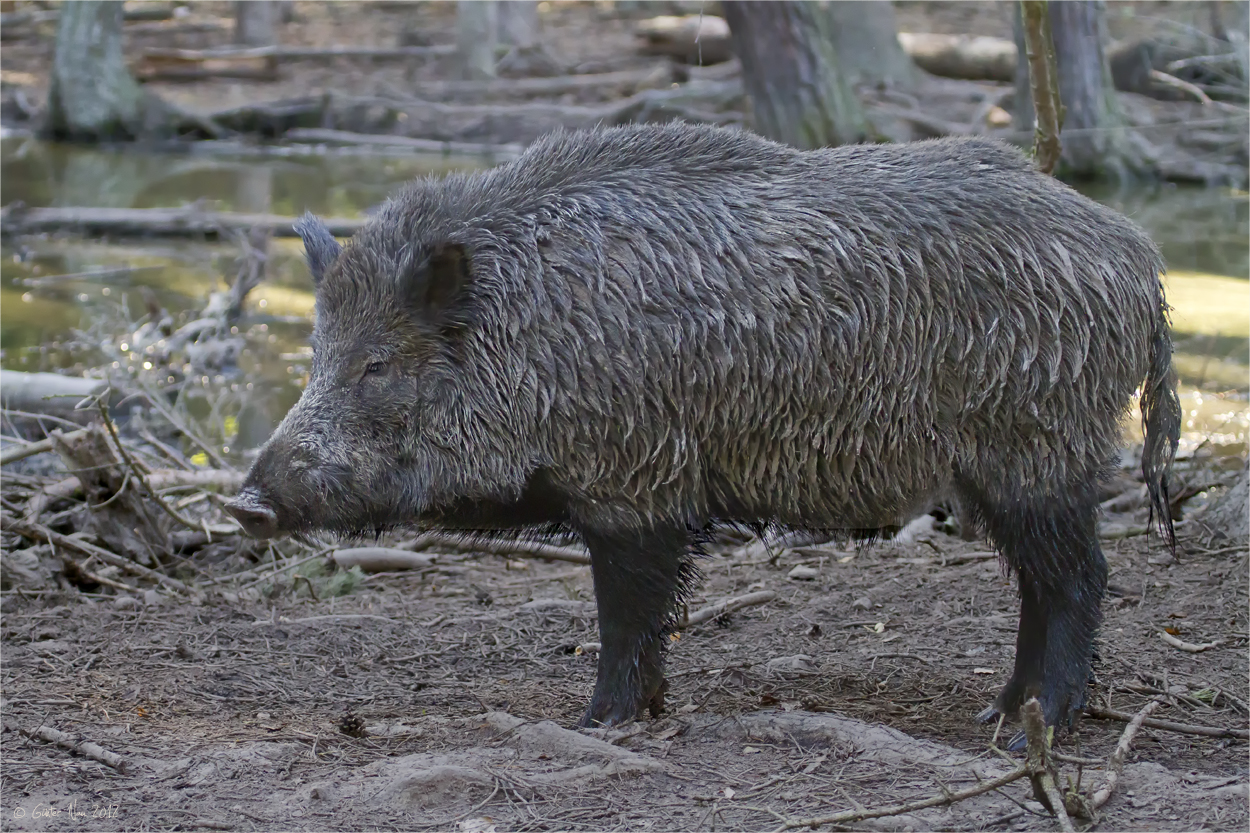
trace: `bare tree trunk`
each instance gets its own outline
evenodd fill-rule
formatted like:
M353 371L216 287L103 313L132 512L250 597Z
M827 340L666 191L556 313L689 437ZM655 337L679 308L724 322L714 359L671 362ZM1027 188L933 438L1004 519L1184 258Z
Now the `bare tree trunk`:
M478 80L496 77L496 51L498 40L498 3L494 0L457 0L457 45L464 79Z
M1063 144L1059 174L1081 178L1110 178L1122 180L1155 175L1140 142L1135 140L1119 109L1109 64L1104 49L1107 38L1104 3L1100 0L1065 0L1048 4L1053 41L1057 59L1060 98L1064 111L1061 138ZM1028 62L1019 5L1016 9L1016 37L1019 50L1014 119L1017 129L1033 131L1035 122L1033 101L1029 88Z
M744 85L752 98L755 130L768 137L804 149L860 142L868 133L868 125L861 106L842 74L833 43L830 17L820 4L798 0L763 2L759 0L728 0L722 3L723 14L730 27L733 47L743 66Z
M146 93L131 75L123 59L123 3L116 0L98 1L70 0L62 5L57 32L46 115L41 132L48 137L86 141L133 138L156 131L164 120L164 111L158 99Z
M270 46L276 44L276 23L281 13L278 2L274 0L240 0L235 3L235 26L234 39L236 43L249 46Z
M849 83L887 84L905 89L914 86L917 80L916 67L899 42L894 10L891 2L851 2L847 0L827 3L834 48L842 71Z
M498 29L500 40L504 45L521 49L531 48L537 44L539 37L539 22L537 6L537 0L503 0L498 7Z

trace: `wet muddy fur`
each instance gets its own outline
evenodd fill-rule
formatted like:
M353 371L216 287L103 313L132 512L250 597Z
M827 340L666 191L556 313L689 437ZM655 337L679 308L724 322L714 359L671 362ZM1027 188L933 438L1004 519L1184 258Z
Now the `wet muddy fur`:
M1002 552L1019 581L1021 608L1015 671L991 710L1010 715L1034 693L1052 724L1068 725L1081 710L1108 572L1096 536L1097 481L1119 450L1122 417L1140 384L1145 438L1143 467L1154 513L1171 542L1166 485L1180 424L1158 250L1135 224L1036 171L1019 151L991 140L964 139L800 152L743 132L670 124L555 134L536 143L518 160L490 171L417 181L392 198L344 248L312 217L300 224L317 290L313 369L304 395L260 454L232 511L252 533L265 536L321 527L350 532L418 522L447 529L562 524L578 531L590 550L601 634L598 679L583 725L619 723L662 707L664 634L694 576L695 531L719 522L865 531L895 527L952 492Z

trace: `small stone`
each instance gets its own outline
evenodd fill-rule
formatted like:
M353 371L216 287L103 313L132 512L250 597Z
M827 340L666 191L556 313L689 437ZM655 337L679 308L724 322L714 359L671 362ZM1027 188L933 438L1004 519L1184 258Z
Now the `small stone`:
M159 605L161 602L161 595L154 589L147 589L144 594L144 605L147 606Z
M810 581L815 579L820 575L817 569L804 565L800 565L795 567L787 574L787 578L791 580Z
M132 610L139 607L139 601L132 596L128 595L119 595L113 602L114 607L120 610Z
M860 610L867 610L872 607L872 603L869 597L864 596L857 599L852 602L853 609Z

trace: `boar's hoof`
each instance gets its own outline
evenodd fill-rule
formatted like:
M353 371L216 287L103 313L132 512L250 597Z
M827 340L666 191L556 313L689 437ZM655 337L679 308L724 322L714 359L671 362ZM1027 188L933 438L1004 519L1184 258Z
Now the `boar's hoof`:
M257 495L249 490L246 490L224 506L226 511L240 523L248 535L260 539L273 538L277 533L277 517L273 510L262 503Z

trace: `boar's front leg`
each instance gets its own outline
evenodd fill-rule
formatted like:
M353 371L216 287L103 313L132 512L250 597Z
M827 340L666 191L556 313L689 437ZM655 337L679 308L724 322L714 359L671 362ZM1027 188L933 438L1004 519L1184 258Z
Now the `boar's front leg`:
M582 537L589 550L598 611L601 648L598 659L597 679L592 700L579 725L584 727L616 725L635 720L645 706L653 718L662 711L666 685L663 672L663 641L682 593L695 576L689 557L689 533L684 526L663 526L648 530L582 531Z

